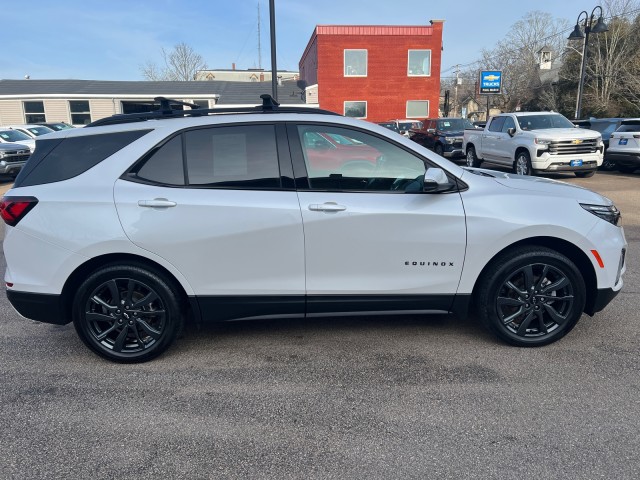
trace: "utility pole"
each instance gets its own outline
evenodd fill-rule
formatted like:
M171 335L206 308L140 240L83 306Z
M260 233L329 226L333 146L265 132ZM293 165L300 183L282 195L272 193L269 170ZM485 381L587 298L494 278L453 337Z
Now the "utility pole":
M277 76L276 53L276 42L275 19L275 9L274 0L269 0L270 22L271 50L271 58L272 80L272 96L274 100L278 101L277 88Z
M456 69L455 71L456 75L456 80L454 94L453 115L455 117L457 117L458 97L458 86L460 83L459 72L460 64L456 64L458 65L455 65Z
M257 7L258 13L258 26L257 24L258 30L258 57L259 55L258 64L258 68L262 70L262 66L261 59L262 61L261 52L261 28L260 7L260 3L259 1Z

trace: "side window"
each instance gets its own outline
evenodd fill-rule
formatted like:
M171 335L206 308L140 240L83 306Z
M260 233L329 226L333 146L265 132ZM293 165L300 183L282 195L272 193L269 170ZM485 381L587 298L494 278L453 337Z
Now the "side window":
M489 127L489 131L496 132L500 132L502 131L502 127L505 121L505 117L501 117L499 116L493 118Z
M150 154L147 159L138 170L136 177L144 180L167 185L176 185L180 186L185 184L184 175L182 151L182 136L178 135Z
M513 128L515 129L515 123L512 117L503 117L505 118L503 126L501 131L504 133L508 133L508 129Z
M280 188L280 175L276 142L275 127L271 125L238 125L238 126L206 128L188 131L184 134L185 141L188 184L201 186L245 188Z
M299 125L298 130L311 189L347 191L381 191L422 192L423 178L426 168L422 159L385 140L356 130L316 125ZM332 149L311 144L305 139L320 136L332 145ZM340 138L340 143L335 139Z
M368 51L364 49L344 49L344 76L367 76L367 61Z

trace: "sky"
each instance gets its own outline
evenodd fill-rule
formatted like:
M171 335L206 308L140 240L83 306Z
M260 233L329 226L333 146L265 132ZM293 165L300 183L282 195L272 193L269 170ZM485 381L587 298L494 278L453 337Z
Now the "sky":
M86 0L33 0L28 8L6 8L2 11L0 79L21 79L28 75L32 79L143 80L141 66L148 62L162 63L162 48L169 50L183 41L203 57L209 69L230 68L234 62L237 69L256 68L260 65L258 50L258 2L261 11L262 68L270 69L269 0ZM493 0L489 2L472 0L275 0L277 66L279 70L298 71L298 62L316 25L428 25L430 19L444 19L442 68L443 76L450 75L454 64L466 64L478 59L482 49L490 49L506 35L512 25L530 11L539 10L567 20L573 26L582 9L591 12L597 0Z

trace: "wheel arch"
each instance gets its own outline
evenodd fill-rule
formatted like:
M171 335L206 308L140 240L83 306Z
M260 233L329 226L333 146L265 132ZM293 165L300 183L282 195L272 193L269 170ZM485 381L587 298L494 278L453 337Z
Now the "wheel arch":
M68 277L62 289L61 298L63 311L71 318L71 311L74 294L83 281L93 272L100 268L110 264L122 263L129 265L137 265L148 268L160 274L169 281L170 281L186 305L190 305L188 314L197 322L201 320L199 307L195 298L188 295L184 287L174 274L160 264L148 258L134 254L120 253L113 253L98 256L90 259L77 267Z
M494 255L485 265L476 280L472 292L472 298L476 297L477 290L487 270L492 264L496 258L513 249L525 246L538 247L542 246L556 251L570 259L576 266L582 275L586 286L586 302L584 312L593 316L597 290L597 279L595 270L592 263L585 252L575 245L568 241L555 237L540 236L524 239L516 242L505 247Z
M475 147L474 143L470 142L466 144L465 149L465 155L468 152L469 148L473 148L476 152L476 156L477 154L477 149Z
M520 152L526 152L530 159L531 159L531 154L528 148L527 148L523 146L518 146L515 151L513 159L514 161L515 162Z

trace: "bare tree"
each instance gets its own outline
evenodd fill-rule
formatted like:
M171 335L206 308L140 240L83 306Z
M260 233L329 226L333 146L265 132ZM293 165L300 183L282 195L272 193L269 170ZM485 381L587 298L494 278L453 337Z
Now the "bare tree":
M563 33L568 27L566 20L556 19L550 14L538 11L528 13L511 27L505 38L498 43L493 50L483 50L479 70L501 70L503 74L503 94L494 96L492 103L502 109L511 111L520 106L525 106L537 99L540 93L541 83L539 72L539 51L546 46L556 55L564 50L565 37Z
M163 47L162 54L164 66L159 66L152 62L148 62L141 66L141 73L145 79L155 81L190 81L195 80L196 71L208 68L202 57L202 56L195 52L193 48L184 43L179 43L170 51L166 51Z

